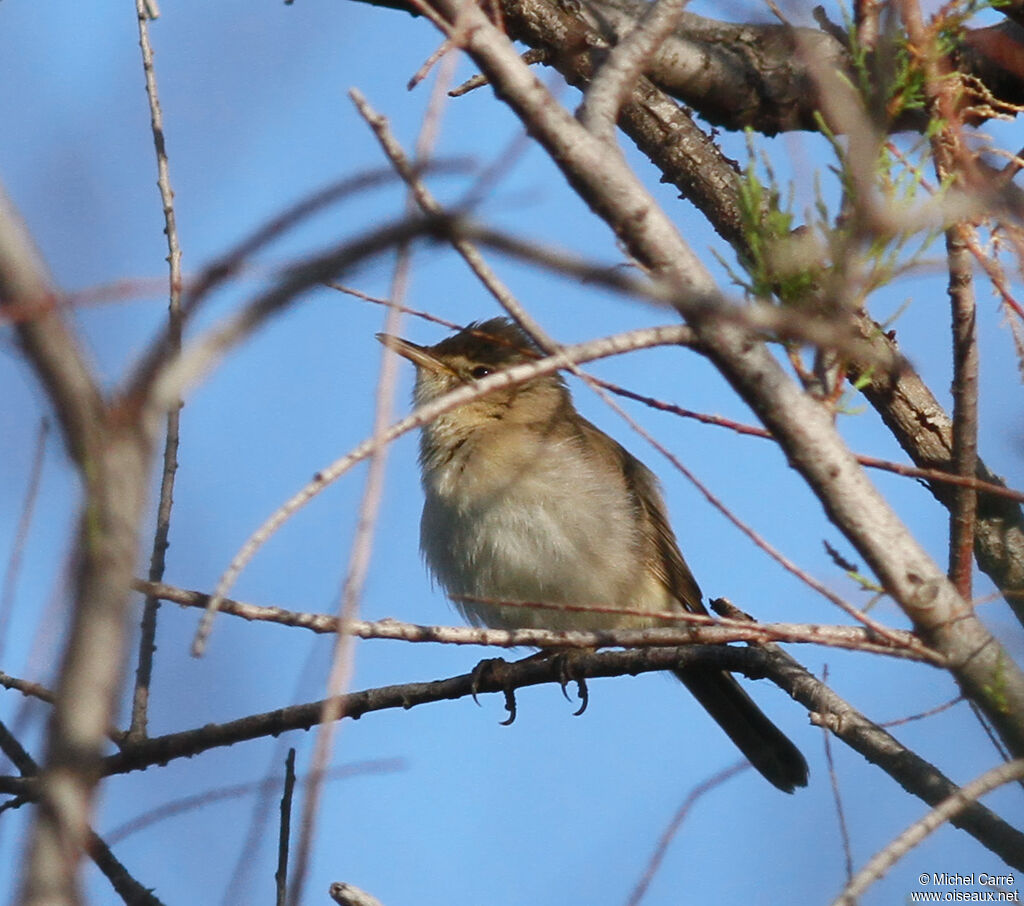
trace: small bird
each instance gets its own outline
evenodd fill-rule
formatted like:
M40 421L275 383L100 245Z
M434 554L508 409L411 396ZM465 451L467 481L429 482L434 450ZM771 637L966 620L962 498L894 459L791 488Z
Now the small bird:
M636 615L502 605L501 601L600 606L640 611L706 613L699 587L682 556L669 522L657 479L646 466L577 412L563 378L555 373L496 390L441 415L422 429L419 456L425 497L419 542L429 570L470 623L500 629L600 630L614 628L646 628L659 623L655 618ZM381 333L377 338L416 366L415 401L419 406L494 372L541 357L540 349L511 320L499 318L475 323L430 347ZM800 751L764 714L730 674L705 667L673 671L755 767L768 781L787 793L807 784L808 767Z

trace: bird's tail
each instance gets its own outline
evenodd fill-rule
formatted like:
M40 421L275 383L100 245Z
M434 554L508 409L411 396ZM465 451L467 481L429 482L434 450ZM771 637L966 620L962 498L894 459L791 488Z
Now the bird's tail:
M796 787L806 787L808 779L808 766L800 751L759 708L731 674L707 669L675 670L677 676L759 772L770 782L784 792L792 793Z

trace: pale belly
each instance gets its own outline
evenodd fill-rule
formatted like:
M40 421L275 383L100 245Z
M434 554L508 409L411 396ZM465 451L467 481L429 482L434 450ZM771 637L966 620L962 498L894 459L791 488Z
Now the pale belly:
M648 578L639 563L639 540L632 529L635 516L626 509L626 497L594 484L587 505L579 505L579 480L571 493L550 481L521 479L514 486L490 495L428 494L421 523L421 547L432 573L470 623L497 628L595 629L659 625L659 620L635 615L501 605L499 601L654 611L679 608L661 584ZM459 600L460 595L489 600Z

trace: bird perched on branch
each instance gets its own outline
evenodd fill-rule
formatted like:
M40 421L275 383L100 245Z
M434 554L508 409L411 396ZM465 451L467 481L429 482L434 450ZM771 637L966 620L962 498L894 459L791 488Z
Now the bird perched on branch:
M540 628L571 631L650 627L659 621L643 612L706 612L699 587L680 553L655 476L636 458L577 412L563 378L553 373L491 391L436 418L421 430L420 461L425 500L421 523L421 547L430 570L470 623L496 628ZM430 347L382 334L377 337L416 366L415 400L419 406L499 370L538 359L541 351L518 326L504 318L474 324ZM709 668L686 668L674 672L762 775L787 793L807 784L808 768L799 750L764 714L729 673ZM572 605L573 610L541 609L499 603L504 601ZM634 614L587 611L587 605L638 612Z

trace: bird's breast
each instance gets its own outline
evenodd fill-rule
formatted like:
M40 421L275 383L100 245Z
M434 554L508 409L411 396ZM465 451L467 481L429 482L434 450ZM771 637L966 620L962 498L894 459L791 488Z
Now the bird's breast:
M424 469L425 502L421 524L421 547L431 572L471 622L501 628L529 627L594 629L625 625L647 625L628 617L500 605L495 601L536 602L560 605L664 609L664 589L647 579L641 565L636 514L619 472L604 469L567 441L535 442L531 437L509 437L498 448L467 441L433 469Z

